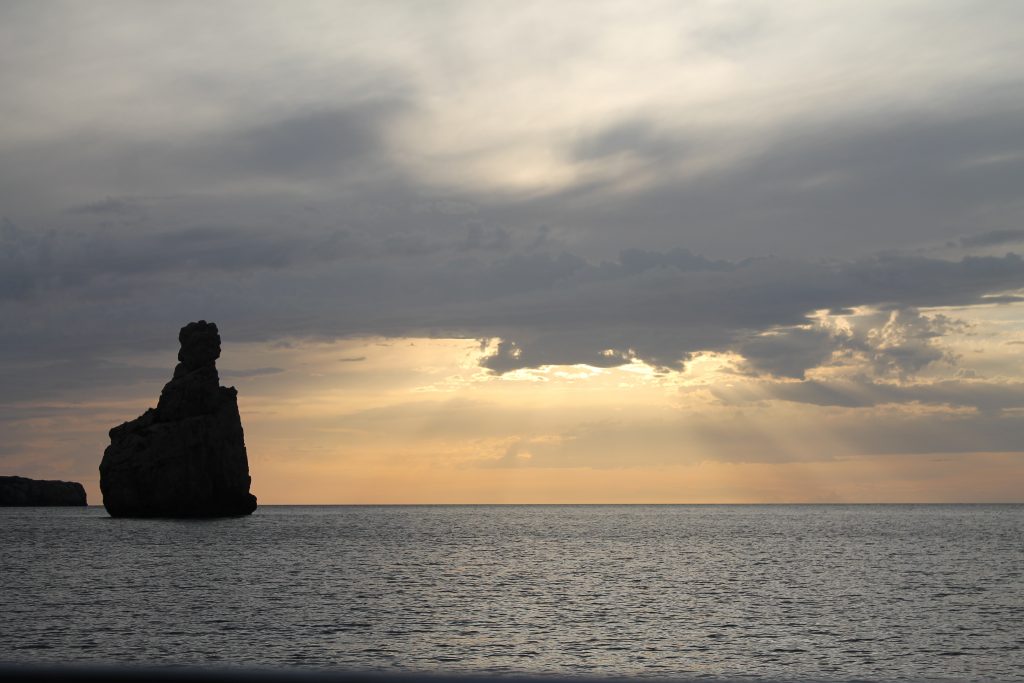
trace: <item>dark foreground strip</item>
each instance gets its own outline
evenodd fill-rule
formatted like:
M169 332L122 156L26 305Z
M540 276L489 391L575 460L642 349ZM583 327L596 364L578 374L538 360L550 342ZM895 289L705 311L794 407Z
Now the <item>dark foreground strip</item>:
M166 667L160 668L97 666L49 666L0 664L0 683L322 683L625 683L631 680L626 678L538 677L518 676L442 675L430 674L292 670L270 670L231 668ZM729 683L722 679L699 678L700 683ZM682 683L687 679L661 679Z

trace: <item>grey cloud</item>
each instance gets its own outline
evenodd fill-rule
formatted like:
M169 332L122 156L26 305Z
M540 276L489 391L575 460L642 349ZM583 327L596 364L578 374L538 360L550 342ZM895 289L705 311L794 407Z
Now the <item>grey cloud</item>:
M828 428L831 446L803 457L816 460L845 455L881 455L947 453L1014 452L1019 451L1019 431L1024 425L1024 416L1011 412L1003 414L987 413L907 415L881 409L866 408L831 420L822 415L819 422ZM719 442L725 454L723 458L739 462L778 461L798 459L791 446L775 443L754 428L730 420L726 423L706 425L695 431L701 438Z
M299 113L286 118L217 136L207 142L202 149L191 152L206 158L212 167L227 167L238 174L294 177L329 176L352 164L362 161L382 148L385 126L408 107L403 101L374 101L345 108Z
M994 35L1006 41L986 59L980 75L958 69L915 72L926 81L902 94L903 68L865 85L868 92L844 92L834 82L797 80L796 90L743 97L742 88L699 106L682 97L677 108L659 94L637 102L620 121L602 122L583 114L573 124L580 136L566 145L564 129L550 130L538 121L523 141L560 151L569 165L609 166L608 177L596 183L588 172L579 174L579 185L555 186L547 195L480 189L473 169L451 199L477 205L504 227L549 223L579 238L581 256L604 259L626 247L663 251L681 243L713 257L738 258L772 252L798 257L864 253L960 236L964 229L1003 230L1020 228L1018 197L1024 165L1017 163L968 163L1021 147L1020 73L1006 29L1014 12L1003 6L990 17L926 13L930 25L971 37L957 48L989 49ZM388 127L406 113L421 114L428 129L451 110L431 105L449 94L447 77L396 58L371 39L355 48L351 60L319 53L264 64L261 42L246 45L252 55L204 43L176 69L166 70L163 50L181 51L181 43L157 31L150 53L125 61L122 31L99 41L109 21L80 21L103 11L90 8L38 24L41 14L25 10L22 34L41 38L8 46L8 52L66 79L65 61L35 49L56 26L88 23L98 32L68 32L77 54L101 56L127 82L138 80L139 93L164 95L181 117L154 114L137 102L139 118L124 126L117 99L100 108L106 117L61 111L61 128L43 139L13 136L3 142L5 212L20 217L55 197L80 206L88 195L117 197L146 192L218 194L236 202L251 201L271 186L293 196L326 198L351 191L352 177L372 168L380 173L368 183L379 196L392 197L408 183L427 195L437 195L427 152L415 144L395 150ZM744 11L737 19L694 19L687 45L709 41L709 49L721 49L721 34L773 45L773 57L789 54L781 11ZM613 168L622 154L646 162L651 184L638 193L632 171ZM11 68L8 78L31 96L36 89L33 75ZM121 20L136 22L138 36L153 30L152 18L129 12ZM739 58L779 69L780 64L741 50ZM281 111L284 94L302 94L292 111ZM195 20L186 12L165 18L179 27ZM22 117L52 100L32 96ZM230 84L244 92L225 97L210 97ZM454 41L451 68L468 45ZM484 149L502 144L499 133L479 144ZM694 156L709 162L708 167L687 165ZM252 21L277 22L254 10ZM340 209L334 218L347 221L352 214ZM685 64L695 55L679 54Z
M1006 229L1002 230L995 230L962 237L960 239L961 246L968 247L989 247L1024 242L1024 230L1016 229Z
M912 376L927 366L941 360L953 362L953 358L936 346L932 341L952 331L962 331L967 324L940 314L928 318L912 307L881 310L878 314L854 320L851 333L843 338L846 348L862 353L872 364L875 374L881 376L892 375L904 378ZM886 316L885 320L879 320L879 316Z
M1014 295L986 295L984 298L984 303L993 304L1008 304L1024 302L1024 296Z
M675 99L640 89L611 104L628 115L609 123L589 116L530 120L515 106L512 142L553 153L554 179L544 190L512 186L500 113L448 152L438 146L483 94L474 77L500 78L505 60L457 73L478 50L463 40L433 51L452 15L440 11L400 51L390 50L394 21L336 53L317 48L315 28L254 9L252 27L230 45L185 33L198 15L174 10L155 23L150 12L79 5L57 14L26 3L0 8L18 39L2 47L12 67L0 76L12 105L0 138L0 197L7 220L0 227L0 341L4 397L66 396L149 375L147 367L111 367L104 359L129 351L167 349L184 321L201 318L218 320L227 340L280 342L293 336L326 339L370 334L448 336L503 340L484 365L497 372L552 363L615 365L637 357L661 368L678 368L696 350L740 351L754 373L794 378L840 354L857 354L877 377L906 379L945 358L938 341L949 329L914 312L916 307L1020 302L1024 265L1016 254L950 260L876 252L949 242L956 249L994 250L1022 241L1020 191L1024 183L1021 63L1011 2L992 12L966 12L959 2L884 24L885 31L923 21L939 35L959 38L952 51L885 38L883 54L914 57L881 76L820 45L808 77L791 80L794 41L807 17L788 25L788 9L693 23L696 34L678 46L742 67L734 73L770 76L750 89L712 74L707 95ZM811 325L809 312L877 306L886 314L845 335ZM85 82L70 56L88 58L104 82ZM560 104L537 88L536 112ZM439 136L428 141L394 136L397 131ZM891 400L929 402L906 389ZM572 51L561 46L543 57L567 58ZM858 400L885 400L877 387ZM60 51L49 49L58 33L67 38ZM682 75L694 55L679 54ZM948 392L981 390L961 383Z
M482 365L498 374L517 369L562 364L586 364L595 367L615 367L629 362L630 358L635 357L635 351L628 347L624 350L610 347L596 348L594 344L595 339L602 339L601 333L589 333L583 331L575 333L551 334L531 338L525 347L514 341L502 340L493 354L483 360ZM675 359L661 359L671 365ZM612 339L605 334L603 338L610 343Z
M114 388L158 386L169 378L167 369L111 360L93 355L94 349L85 349L75 357L57 357L35 362L22 362L8 355L0 364L0 404L14 405L23 402L80 399L84 389L90 398L95 398ZM39 340L42 345L46 340Z
M548 293L543 302L536 302L528 322L513 309L507 311L515 323L503 337L506 342L486 364L499 371L553 362L575 362L614 366L633 356L664 367L678 367L694 350L735 348L749 355L756 368L789 376L801 376L803 371L827 359L834 349L851 348L868 354L879 373L911 374L944 356L929 341L942 332L942 324L923 320L912 306L977 303L987 291L1015 287L1024 280L1024 264L1015 254L1002 257L967 258L960 262L884 257L849 263L803 263L773 259L742 262L725 271L699 272L657 269L591 281L582 275ZM806 316L816 310L869 304L896 305L891 321L879 320L876 337L844 340L820 332L778 328L806 324Z
M223 368L218 371L221 377L228 378L247 378L285 373L285 369L274 367L261 367L263 368L241 369L237 369Z
M512 240L510 234L500 227L490 229L478 223L474 223L467 226L465 240L461 247L466 250L483 249L495 249L502 250L507 249L511 246Z
M673 157L686 153L690 145L686 144L675 134L660 130L652 121L640 119L631 119L614 124L596 133L583 136L570 146L569 153L574 159L581 161L601 160L623 154L627 154L646 160L655 160Z
M756 335L738 345L737 349L758 373L765 372L777 376L803 379L807 370L818 366L830 359L837 346L834 335L824 329L799 327L772 331Z
M175 328L186 318L206 317L232 323L242 339L276 339L286 335L336 337L362 334L456 336L504 340L485 365L498 372L552 363L618 364L635 357L664 368L678 368L694 350L741 350L756 370L796 377L830 354L821 333L798 331L812 311L872 304L904 308L968 304L1024 286L1024 265L1017 255L968 257L954 261L896 254L830 261L787 257L716 261L677 247L680 241L753 254L776 242L792 254L864 244L934 237L989 202L1017 201L1016 166L1006 164L963 170L962 161L1020 138L1024 123L991 93L982 93L992 105L980 113L920 119L915 112L846 119L777 132L761 154L742 156L733 165L682 182L669 172L674 159L650 157L665 166L664 182L637 194L551 196L512 202L469 192L448 199L470 211L420 211L416 191L390 175L345 205L331 206L312 228L293 216L287 230L265 223L196 224L156 230L21 230L5 223L0 261L0 300L9 302L5 319L25 315L21 302L63 299L54 308L63 326L78 325L80 342L98 348L121 343L103 324L111 300L131 310L137 335L158 339L157 329ZM219 136L209 131L188 139L170 154L153 156L199 181L313 174L335 177L335 163L356 167L387 154L387 123L414 104L393 98L297 113ZM632 119L593 138L582 150L596 163L617 149L644 150L647 143L683 155L667 138L688 139L685 131L671 133L663 124ZM873 354L878 372L910 374L942 358L928 337L915 333L881 347L860 341L856 351ZM21 354L82 353L39 332L0 326L0 340ZM235 216L237 200L224 196L218 210ZM255 197L245 206L278 206ZM535 226L552 223L560 227L537 234ZM600 259L614 244L618 257Z
M11 403L0 404L0 422L20 422L40 418L62 417L81 412L81 405L24 404L11 402ZM0 452L14 452L17 450L9 447L4 451L0 446Z
M968 165L971 159L1018 146L1024 134L1019 101L1006 86L981 86L953 91L926 109L908 106L878 113L804 114L801 119L763 131L740 123L698 128L654 118L641 127L632 118L610 128L609 141L621 139L616 131L655 130L666 140L701 140L700 145L668 144L646 157L648 184L637 189L632 175L617 176L609 158L610 179L595 183L589 176L522 207L518 211L581 232L592 249L620 247L624 233L644 248L670 248L684 234L688 245L701 253L732 258L775 252L802 258L846 253L856 255L958 238L967 224L989 232L1020 229L1019 189L1024 183L1024 164ZM679 174L694 160L703 164L684 177ZM603 163L602 156L587 159L589 165ZM567 151L567 159L577 161L577 150Z
M68 212L74 214L96 214L103 215L107 214L122 215L135 213L140 210L136 204L128 200L110 197L93 202L77 205L69 208Z
M163 130L140 125L127 130L105 127L54 132L50 137L30 140L0 139L0 146L8 162L0 175L0 194L5 200L5 211L14 215L37 214L41 208L60 209L72 218L140 218L146 204L131 197L208 196L222 199L232 207L230 221L247 213L238 203L266 203L268 193L278 203L312 195L329 198L327 193L348 194L372 177L379 191L401 192L402 174L391 157L390 129L414 108L413 101L403 94L356 98L348 104L329 103L270 113L239 112L221 127L212 124ZM82 202L84 192L105 198Z
M1024 417L1018 414L920 415L880 414L875 410L870 415L849 413L838 419L828 419L830 445L817 450L802 450L777 439L759 425L739 419L705 418L622 423L611 421L579 424L574 428L541 440L525 440L515 443L498 458L480 459L478 466L485 468L557 468L580 467L599 469L619 469L695 462L706 459L732 463L816 461L859 455L901 455L946 453L1016 452L1019 448L1019 431L1024 424ZM712 453L703 453L696 444L715 444ZM641 438L644 446L641 450L635 446ZM866 429L864 421L869 419L871 427ZM793 430L802 428L794 423Z
M967 324L940 314L925 317L915 308L882 302L877 311L865 314L855 314L850 310L846 310L845 327L834 327L827 320L801 326L778 328L759 333L739 343L736 348L756 374L766 373L781 377L803 379L807 370L826 364L838 353L842 357L851 356L862 361L879 377L893 376L905 379L914 375L933 363L940 361L954 362L954 358L935 344L935 340L950 332L963 330Z
M0 299L21 299L46 291L78 288L91 283L109 281L113 278L147 280L160 276L205 271L246 271L264 268L281 268L285 266L357 256L365 249L345 230L324 232L299 239L268 230L207 226L164 232L100 236L90 232L66 230L39 233L20 229L8 222L0 235L0 245L4 249L0 261ZM124 280L119 283L123 289L132 284Z
M660 252L636 249L628 249L621 251L617 263L607 264L611 267L619 267L624 273L635 274L655 268L673 268L680 271L725 270L731 270L735 265L723 260L713 261L692 253L687 249L677 247L665 252Z
M801 382L781 381L766 381L728 387L711 387L710 391L717 398L729 404L749 403L764 400L777 400L823 406L861 408L892 404L917 403L926 405L972 408L984 413L993 413L1024 408L1024 382L992 382L964 379L912 384L897 384L889 382L876 382L863 378L857 379L824 381L810 380Z
M825 411L805 413L786 428L795 433L811 424L826 428L832 439L816 448L796 449L791 441L778 438L777 430L758 419L747 420L744 412L682 411L676 417L593 420L589 409L569 406L558 416L545 415L526 405L502 405L458 400L443 402L408 403L369 409L337 417L334 424L357 433L385 433L398 438L436 439L442 442L454 439L501 440L508 444L492 455L484 455L469 466L485 468L623 468L698 462L707 459L729 462L783 462L801 460L819 461L854 455L887 454L1017 452L1024 415L1017 411L995 412L928 411L924 414L852 404L852 412ZM1019 402L1021 387L1014 387ZM706 444L714 444L709 451L701 447Z
M56 236L16 234L0 271L7 302L0 340L8 349L35 357L116 348L135 337L159 339L191 318L215 319L243 340L274 340L285 336L340 337L359 335L501 338L504 342L485 365L499 372L547 364L618 365L635 357L663 368L678 368L693 351L744 349L759 369L794 376L826 354L815 346L821 335L778 330L807 324L811 311L873 304L887 306L891 322L881 319L872 326L886 333L871 343L861 340L856 349L872 355L880 371L910 374L938 358L930 342L943 331L920 319L913 306L978 304L986 294L1024 287L1024 263L1018 255L971 257L956 261L890 255L846 262L751 259L734 263L710 261L680 249L659 253L627 251L614 261L593 262L564 250L518 246L496 251L464 251L459 237L428 252L396 253L371 237L313 231L284 238L268 232L206 229L171 235L122 236L112 253L84 240L65 245ZM63 327L76 330L75 341L10 323L44 299ZM129 335L109 323L113 301L133 312Z

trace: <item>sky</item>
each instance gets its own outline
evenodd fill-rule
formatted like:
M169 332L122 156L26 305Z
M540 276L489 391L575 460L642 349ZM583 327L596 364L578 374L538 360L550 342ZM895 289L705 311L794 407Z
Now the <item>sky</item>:
M175 363L178 329L191 320L215 320L223 338L220 377L237 388L255 492L261 503L573 503L1024 502L1024 76L1024 3L994 0L572 2L47 2L8 0L0 12L0 474L80 480L98 505L98 465L111 428L153 406Z

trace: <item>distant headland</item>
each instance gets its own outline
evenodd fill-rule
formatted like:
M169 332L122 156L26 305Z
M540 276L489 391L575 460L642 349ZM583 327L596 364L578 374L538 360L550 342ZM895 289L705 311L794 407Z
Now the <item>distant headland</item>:
M17 476L0 476L0 506L87 506L86 492L82 484L75 482L52 480L38 480Z
M185 325L179 332L180 348L172 379L164 386L156 408L149 408L142 416L109 430L111 442L105 451L100 466L100 484L105 508L113 517L215 517L249 515L257 508L256 498L249 492L250 480L247 457L235 388L220 387L215 361L220 355L220 337L216 324L202 320Z

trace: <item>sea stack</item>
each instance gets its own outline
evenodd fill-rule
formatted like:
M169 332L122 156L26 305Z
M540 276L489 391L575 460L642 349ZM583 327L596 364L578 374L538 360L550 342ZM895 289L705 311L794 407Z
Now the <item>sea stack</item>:
M249 515L255 510L258 501L249 491L250 479L244 437L237 405L237 391L232 387L221 387L215 363L220 354L220 338L216 324L201 320L186 325L179 332L180 348L172 379L163 387L157 407L148 409L143 415L110 430L111 443L105 450L100 467L100 485L106 510L113 517L215 517Z

